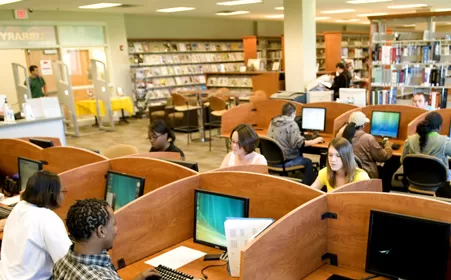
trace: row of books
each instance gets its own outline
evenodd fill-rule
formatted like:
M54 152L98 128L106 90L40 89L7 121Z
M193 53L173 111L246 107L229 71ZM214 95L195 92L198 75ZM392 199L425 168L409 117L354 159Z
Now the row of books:
M265 42L267 41L260 41L259 39L258 44L258 48L261 49L266 49L264 48L272 49L282 49L282 45L281 41L271 41Z
M155 77L167 76L180 75L193 75L197 74L201 75L207 72L234 72L238 71L243 64L239 63L225 63L223 64L199 64L191 65L171 66L153 67L133 68L135 78L139 80L140 79L145 79Z
M397 92L396 88L393 88L389 90L372 90L371 93L370 99L371 105L379 105L392 104L396 104L397 100Z
M153 55L155 54L147 55L134 55L130 56L131 62L134 64L165 65L166 64L180 64L185 63L189 64L193 63L212 62L242 61L244 60L244 53L198 53L194 54L160 55Z
M352 40L350 41L342 41L341 46L344 47L363 47L367 48L369 44L369 41L367 40Z
M408 66L401 69L386 69L379 67L373 69L372 79L372 83L384 85L388 85L429 86L445 86L448 81L449 75L451 75L451 66L427 67L423 68L419 67L408 67Z
M373 41L415 41L438 40L451 40L451 32L430 32L429 30L425 30L423 33L415 32L397 32L393 33L379 32L373 32Z
M129 53L156 52L177 52L216 51L239 51L243 49L242 42L229 42L225 43L209 42L134 42L129 44Z
M342 54L341 52L342 57L347 58L362 58L367 55L368 55L368 52L362 49L356 48L354 49L342 48Z
M139 88L145 88L149 89L155 87L178 86L188 85L195 84L205 84L205 77L204 75L200 75L198 76L188 76L168 78L157 78L138 81L136 83L136 87Z
M403 62L422 63L427 63L440 62L442 56L450 56L450 45L444 45L442 46L441 42L433 42L429 45L410 45L404 46L400 45L386 46L377 45L374 52L373 61L379 62L383 64L399 64ZM446 60L451 63L451 58L444 57L441 61Z
M171 93L179 92L184 91L202 90L206 90L206 86L197 85L193 85L195 86L186 86L173 88L153 89L136 89L135 92L136 95L141 95L146 96L146 99L165 99L169 98Z
M214 86L233 87L247 87L252 88L252 79L249 77L209 77L207 82L207 86Z
M278 51L274 52L269 52L265 54L266 53L258 52L257 54L257 58L262 59L266 58L271 59L281 60L282 58L282 53L281 51Z

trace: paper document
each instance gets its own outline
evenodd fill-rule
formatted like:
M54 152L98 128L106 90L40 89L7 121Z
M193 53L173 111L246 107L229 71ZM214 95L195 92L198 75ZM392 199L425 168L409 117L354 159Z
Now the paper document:
M206 255L206 253L196 250L188 248L184 246L179 247L161 255L145 262L145 263L156 267L159 265L163 265L169 267L173 269L177 269L189 263Z
M11 197L3 199L5 200L0 201L0 204L6 205L10 206L10 205L18 203L20 200L20 195L18 195Z

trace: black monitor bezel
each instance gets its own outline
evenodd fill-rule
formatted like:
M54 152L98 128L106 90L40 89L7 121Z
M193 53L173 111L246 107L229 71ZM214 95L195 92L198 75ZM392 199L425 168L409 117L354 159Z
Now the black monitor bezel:
M386 138L385 137L393 139L397 139L399 135L400 128L401 118L402 117L401 112L391 111L384 111L378 110L374 110L371 112L371 116L370 133L374 136L382 137ZM373 131L373 116L375 112L388 113L395 113L399 115L398 123L398 127L396 135L396 137L387 136L383 135L374 134Z
M20 164L21 160L22 160L38 164L39 171L43 170L42 169L43 164L42 161L29 159L30 158L20 157L19 155L18 160L18 170L19 178L18 182L20 189L21 192L22 190L22 180L20 174L20 169L21 171Z
M138 198L142 196L143 196L144 193L145 177L141 177L128 174L120 172L108 170L105 176L106 181L105 184L105 196L104 194L105 201L107 200L108 186L108 180L109 174L113 174L117 175L124 176L135 179L137 179L141 180L141 184ZM114 210L112 211L116 211L115 206L116 205L111 205L111 208Z
M52 140L43 139L37 138L29 138L29 142L40 147L44 149L53 147L54 145ZM43 144L44 144L45 142L45 145L40 145Z
M198 163L196 162L191 162L179 160L167 159L162 159L162 160L176 164L177 164L186 168L190 169L194 171L199 172Z
M375 215L392 216L396 216L413 220L419 220L426 223L448 225L448 232L451 239L451 224L449 223L418 217L402 214L384 211L376 210L370 210L369 220L368 235L367 248L366 253L365 270L366 272L380 276L392 278L400 278L399 276L387 274L387 273L376 271L368 268L370 264L370 259L371 251L370 249L372 233L372 229ZM449 246L446 247L448 251L447 256L449 255ZM449 241L446 243L449 244Z
M196 235L197 221L197 197L198 193L203 193L215 195L230 198L232 198L244 201L244 208L245 214L243 218L248 218L249 216L249 198L225 194L201 189L195 189L194 194L194 214L193 235L193 242L196 243L205 245L226 251L228 247L220 245L197 239Z
M324 132L326 129L327 110L327 108L321 107L320 107L302 107L302 111L301 115L302 119L301 124L301 129L307 131L313 131ZM324 118L323 129L321 130L314 129L308 128L304 128L303 124L304 120L304 109L320 109L324 110Z

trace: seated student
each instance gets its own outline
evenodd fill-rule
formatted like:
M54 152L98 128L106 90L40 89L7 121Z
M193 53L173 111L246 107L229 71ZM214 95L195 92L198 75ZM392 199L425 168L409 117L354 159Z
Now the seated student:
M428 105L428 99L427 95L423 92L417 92L413 94L412 99L412 106L418 108L424 109L430 111L435 109L433 107Z
M14 280L27 279L50 279L54 263L56 262L66 254L71 244L63 222L52 210L60 206L63 198L61 191L60 181L58 176L47 171L39 171L30 177L25 190L22 195L22 199L14 208L6 221L3 238L1 254L0 271L0 279L10 279Z
M256 132L250 125L246 124L241 124L234 128L231 134L230 139L232 152L228 153L221 164L220 168L242 165L256 164L267 165L267 162L264 156L260 154L255 152L256 147L258 146L259 138Z
M367 172L370 178L378 178L379 174L376 162L383 162L389 160L392 156L393 151L391 147L392 143L387 140L383 148L381 147L374 136L364 131L364 129L369 120L363 112L355 112L350 115L348 123L349 123L345 128L342 134L338 132L337 137L343 137L352 143L354 154L361 160L363 169Z
M334 90L334 100L338 98L339 96L339 89L342 88L349 88L350 84L349 72L348 72L344 63L340 62L336 64L336 70L338 74L334 78L333 84L331 89Z
M322 189L325 185L327 188L327 192L329 192L336 188L352 182L360 181L369 179L368 174L363 170L358 168L354 158L352 147L349 141L343 138L335 138L330 143L328 148L327 163L326 167L320 170L317 178L311 186L316 189Z
M269 137L277 141L283 149L285 156L289 161L284 165L287 167L298 165L304 165L304 175L303 182L308 185L314 182L315 176L311 160L307 158L302 157L300 150L301 148L324 142L324 138L320 137L313 140L306 140L300 133L299 127L295 121L296 113L296 107L291 103L285 103L282 109L282 115L279 116L272 119L268 132L268 137Z
M75 241L66 255L55 264L53 271L53 280L83 280L100 279L117 280L121 279L115 269L109 256L106 251L112 248L113 242L117 233L116 220L112 208L104 200L90 199L86 199L78 201L70 207L67 215L66 224L69 232L71 236ZM157 277L161 275L154 269L149 269L138 276L134 280L144 280L148 277Z
M440 114L436 112L432 112L426 115L424 120L419 123L416 130L417 134L409 136L404 145L404 146L401 158L401 163L406 155L411 154L423 154L438 157L449 170L448 158L451 154L451 141L449 137L439 134L442 124L442 118ZM449 171L448 180L451 180L451 173Z
M184 153L174 144L176 137L172 130L169 129L163 120L158 119L154 120L149 128L148 134L148 138L149 138L152 146L149 152L176 152L180 153L183 160L185 159Z

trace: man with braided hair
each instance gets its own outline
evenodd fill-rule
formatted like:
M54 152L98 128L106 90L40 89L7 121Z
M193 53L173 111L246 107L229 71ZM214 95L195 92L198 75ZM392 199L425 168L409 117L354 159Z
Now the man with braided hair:
M116 221L112 208L104 200L90 199L75 202L70 208L67 215L66 224L71 237L74 239L74 244L70 249L67 255L55 264L53 272L53 280L91 280L98 279L119 280L121 279L117 273L106 251L112 248L113 242L117 233ZM159 273L152 269L140 274L135 280L144 280L152 277L159 277Z

